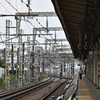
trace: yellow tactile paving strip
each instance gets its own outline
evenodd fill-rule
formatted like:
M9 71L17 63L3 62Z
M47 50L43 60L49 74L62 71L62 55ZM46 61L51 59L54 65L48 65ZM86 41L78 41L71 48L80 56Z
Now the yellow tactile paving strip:
M82 85L83 95L78 95L77 98L78 96L78 100L92 100L92 98L88 89L85 82L84 81L83 77L81 81L79 79L79 84L81 84Z

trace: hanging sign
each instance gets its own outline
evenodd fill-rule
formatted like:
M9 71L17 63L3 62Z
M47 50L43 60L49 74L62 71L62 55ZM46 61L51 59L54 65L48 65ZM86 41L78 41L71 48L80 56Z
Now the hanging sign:
M94 51L95 56L96 55L100 54L100 51Z

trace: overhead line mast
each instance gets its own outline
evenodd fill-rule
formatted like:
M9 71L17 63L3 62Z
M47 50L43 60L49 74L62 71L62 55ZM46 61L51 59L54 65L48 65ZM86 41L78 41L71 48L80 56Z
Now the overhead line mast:
M29 35L33 35L31 36L33 36L33 42L32 40L33 46L32 51L33 55L32 60L32 75L34 78L34 70L35 66L34 65L35 61L34 58L35 56L34 51L34 47L36 43L36 36L39 35L50 35L50 36L53 34L49 34L49 31L60 31L64 30L60 27L48 27L48 17L56 17L56 13L52 12L29 12L31 11L30 6L30 0L26 1L28 2L27 5L28 9L28 13L26 12L21 12L21 13L19 12L14 15L15 14L8 14L10 15L4 14L0 15L0 17L13 16L15 17L16 21L16 27L10 27L9 24L6 28L6 29L8 28L10 30L10 28L16 28L16 35L18 38L19 50L18 54L19 58L18 56L19 63L18 61L19 65L19 73L18 71L19 77L19 85L22 86L22 68L23 64L22 66L23 62L22 59L23 55L22 55L23 53L22 52L24 48L23 49L22 42L22 36L27 36L27 46L30 46L31 45L30 40L30 39ZM38 28L33 28L33 34L26 35L28 34L22 34L22 30L20 28L20 24L22 19L20 18L25 17L23 18L27 17L28 20L29 18L32 19L33 17L37 17L35 16L40 17L46 17L46 27ZM5 88L9 89L10 88L9 83L9 69L10 65L9 67L10 62L9 60L10 60L9 56L10 56L10 32L7 38L7 34L6 37L6 55L7 53L6 60L6 70L7 68L6 75L7 76L6 79L7 87ZM28 48L27 51L27 59L28 57L27 62L27 83L30 83L30 48ZM55 45L56 44L57 44L58 41L65 41L68 39L57 39L56 34L55 32L55 39L46 39L44 45L45 43L45 50L46 52L44 53L48 53L47 46L48 42L49 42L53 41ZM38 32L43 31L47 33L45 34L37 34L37 31L40 31ZM44 54L43 56L43 65L44 63ZM50 62L48 63L50 63L53 61L50 59L49 58ZM61 60L61 68L62 66L63 60L62 62ZM48 55L49 55L51 59L52 57L51 58L52 53L51 55L47 54ZM54 55L53 55L56 59L56 54ZM38 63L40 66L40 61L38 61ZM56 52L58 57L58 53L56 50ZM9 31L5 30L8 32L9 32ZM39 55L38 55L39 57L41 56ZM61 47L63 50L62 46ZM38 58L36 59L38 60ZM8 58L8 62L7 61ZM41 60L40 58L39 60ZM43 69L44 71L44 68Z

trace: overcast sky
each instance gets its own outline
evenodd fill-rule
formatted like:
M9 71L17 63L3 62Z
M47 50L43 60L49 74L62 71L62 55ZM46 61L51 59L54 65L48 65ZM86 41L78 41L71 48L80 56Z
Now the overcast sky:
M11 5L10 5L5 1L7 0L0 0L0 14L14 14L18 11L19 12L27 12L28 10L28 9L25 4L26 2L27 4L27 0L22 0L25 2L23 3L22 4L21 0L8 0L8 3L9 1ZM32 12L48 12L53 11L54 13L54 8L52 3L51 0L31 0L31 4L30 6L32 10ZM5 29L6 31L5 26L6 20L11 20L12 22L12 26L16 26L16 19L15 21L14 17L0 17L0 32L1 32L5 33ZM24 33L29 34L27 33L31 34L33 29L33 26L28 23L24 21L22 21L21 24L21 29L25 30L24 31ZM60 22L58 18L52 17L53 18L48 18L49 21L48 26L51 27L61 27L61 26ZM42 18L36 17L40 23L44 26L46 26L46 19L47 18L43 17ZM62 31L63 32L57 32L57 38L66 38L65 35L66 34ZM35 27L41 27L37 22L35 18L31 19L28 20L31 21ZM37 37L37 40L41 42L45 42L44 41L45 38L41 38ZM0 37L0 41L5 40L5 38L3 35L1 39ZM11 33L15 33L17 32L13 29L11 29ZM0 49L5 47L4 46L4 45L0 45ZM24 37L23 40L24 43L26 41L26 37ZM47 36L45 37L51 39L50 36ZM66 44L69 42L64 42L62 43ZM56 32L49 32L53 34ZM12 40L15 41L17 41L17 39ZM52 37L54 38L54 34ZM17 11L15 10L16 8L17 10ZM12 5L13 7L10 6Z

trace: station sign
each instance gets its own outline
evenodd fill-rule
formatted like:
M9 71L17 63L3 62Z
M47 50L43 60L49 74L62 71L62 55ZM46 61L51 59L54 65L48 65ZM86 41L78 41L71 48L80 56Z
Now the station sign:
M94 55L96 58L100 55L100 51L94 51Z
M100 54L100 51L94 51L95 56L96 55Z

